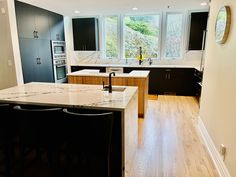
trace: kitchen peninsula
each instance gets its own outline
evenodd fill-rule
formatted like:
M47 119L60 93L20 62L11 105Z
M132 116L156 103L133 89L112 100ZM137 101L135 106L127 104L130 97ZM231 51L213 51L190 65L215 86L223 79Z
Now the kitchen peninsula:
M127 177L131 167L131 161L133 158L137 144L138 122L138 91L137 87L125 87L124 91L108 93L108 91L103 91L102 86L94 85L68 84L44 83L30 83L21 85L2 90L0 92L0 103L6 103L14 105L38 105L54 107L68 108L89 109L91 113L95 110L102 110L115 112L113 134L115 135L112 140L115 144L112 149L121 155L118 157L114 155L113 160L120 162L114 169L111 176Z
M139 117L144 117L147 109L148 99L148 93L149 77L149 73L150 71L143 70L143 71L138 70L134 70L129 73L118 73L114 76L112 78L112 85L121 86L137 86L138 88L138 113ZM78 84L90 84L101 85L103 84L108 85L109 84L108 79L109 73L103 73L98 71L100 70L89 70L85 69L79 71L73 72L68 74L68 81L69 83Z

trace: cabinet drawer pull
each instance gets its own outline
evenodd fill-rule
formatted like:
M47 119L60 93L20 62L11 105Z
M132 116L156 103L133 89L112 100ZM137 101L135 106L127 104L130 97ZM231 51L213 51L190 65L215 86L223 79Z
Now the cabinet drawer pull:
M166 73L167 72L173 71L170 69L165 69Z
M36 58L36 64L39 64L39 58Z

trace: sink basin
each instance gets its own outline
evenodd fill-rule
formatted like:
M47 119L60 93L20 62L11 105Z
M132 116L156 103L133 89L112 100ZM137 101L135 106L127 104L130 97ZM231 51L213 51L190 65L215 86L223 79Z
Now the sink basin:
M125 91L126 87L113 86L112 88L112 92L121 92ZM102 90L107 91L108 91L108 88L106 88Z
M123 92L126 88L127 87L112 87L112 91Z

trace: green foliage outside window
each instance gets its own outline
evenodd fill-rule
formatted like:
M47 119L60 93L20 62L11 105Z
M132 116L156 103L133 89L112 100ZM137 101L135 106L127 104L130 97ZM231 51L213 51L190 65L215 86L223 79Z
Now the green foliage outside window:
M117 16L110 16L105 18L105 30L106 48L106 57L109 58L117 58L118 56L118 30L117 26L118 24L118 20Z
M143 51L143 57L146 58L150 58L148 57L154 58L158 58L158 53L159 28L159 16L157 15L148 15L146 16L126 16L124 19L124 23L125 43L125 58L137 58L139 54L139 47L142 47Z

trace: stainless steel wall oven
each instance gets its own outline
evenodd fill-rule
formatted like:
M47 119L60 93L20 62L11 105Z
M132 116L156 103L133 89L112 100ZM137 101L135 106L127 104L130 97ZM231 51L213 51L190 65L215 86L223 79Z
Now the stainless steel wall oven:
M51 41L52 54L53 64L54 74L54 78L56 83L62 83L67 82L67 71L66 58L65 45L65 41Z

